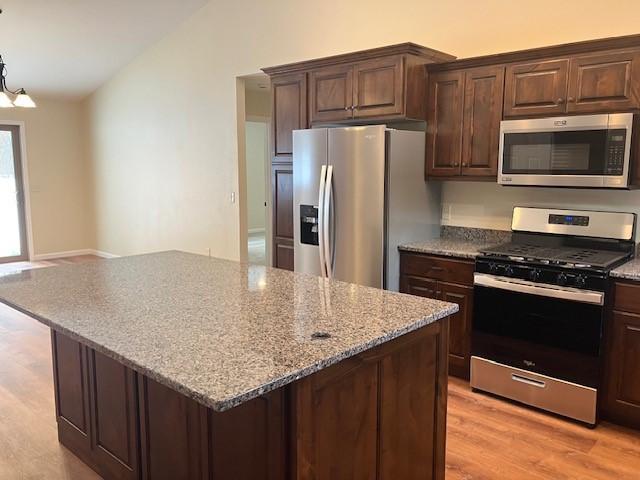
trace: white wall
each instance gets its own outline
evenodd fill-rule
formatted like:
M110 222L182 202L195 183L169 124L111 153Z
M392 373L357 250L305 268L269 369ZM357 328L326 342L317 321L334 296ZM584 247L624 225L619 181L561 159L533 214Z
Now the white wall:
M236 77L257 72L262 67L407 41L412 41L464 57L637 32L640 4L637 0L619 0L613 8L604 8L601 0L515 2L511 0L460 1L424 0L398 0L391 5L383 0L326 0L321 2L236 0L229 2L214 0L105 84L87 102L92 134L91 154L93 165L97 249L124 254L171 248L180 248L230 258L240 257L240 206L230 201L231 191L238 191Z
M573 209L586 209L631 212L640 214L640 191L591 190L556 188L504 187L492 182L444 182L442 193L443 224L449 225L506 230L510 229L513 206L527 206L550 207Z
M247 178L247 224L249 232L254 231L265 230L266 224L266 169L268 158L268 124L264 122L247 121L245 126L246 146Z
M90 248L93 243L92 234L91 209L89 203L87 165L85 155L86 123L80 102L49 100L34 96L38 106L36 109L0 109L0 123L20 121L25 123L27 168L33 237L33 252L38 255Z

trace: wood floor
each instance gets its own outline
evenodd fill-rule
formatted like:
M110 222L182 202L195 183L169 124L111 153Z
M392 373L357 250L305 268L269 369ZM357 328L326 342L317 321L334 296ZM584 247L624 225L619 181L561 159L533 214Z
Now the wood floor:
M640 480L640 433L603 422L594 430L536 411L482 394L472 393L465 382L454 379L450 380L447 462L447 480ZM0 304L0 480L58 479L75 480L90 480L99 478L96 474L58 444L55 420L49 330L34 320ZM98 257L83 257L47 262L54 265L94 260Z

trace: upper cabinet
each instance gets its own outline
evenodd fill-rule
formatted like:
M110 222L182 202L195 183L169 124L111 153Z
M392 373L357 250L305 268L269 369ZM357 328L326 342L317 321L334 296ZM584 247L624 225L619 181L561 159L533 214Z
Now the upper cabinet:
M327 67L310 72L310 122L337 121L353 118L353 67L349 65L342 65L333 67Z
M574 56L562 59L511 64L507 66L505 88L504 117L552 115L570 113L606 113L618 111L626 111L640 108L640 91L638 86L640 77L640 49Z
M628 51L614 52L596 55L585 55L572 59L569 76L569 93L567 107L568 112L614 111L640 108L640 50L630 50Z
M552 115L565 113L569 65L568 60L555 60L511 65L506 66L506 79L504 101L504 116Z
M428 93L426 159L427 165L427 176L442 177L458 177L462 176L483 177L495 177L497 172L499 128L502 117L502 109L504 78L504 66L490 66L459 70L455 70L435 73L430 76Z
M293 154L292 130L307 128L307 79L304 73L276 76L272 78L272 145L274 157L289 157Z

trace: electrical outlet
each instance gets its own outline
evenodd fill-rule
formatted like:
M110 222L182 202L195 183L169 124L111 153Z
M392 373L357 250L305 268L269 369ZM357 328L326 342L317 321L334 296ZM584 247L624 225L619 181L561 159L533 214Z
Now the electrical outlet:
M236 197L236 196L235 192L231 192L231 203L235 203Z
M451 204L443 204L442 207L441 221L446 222L450 220L451 214Z

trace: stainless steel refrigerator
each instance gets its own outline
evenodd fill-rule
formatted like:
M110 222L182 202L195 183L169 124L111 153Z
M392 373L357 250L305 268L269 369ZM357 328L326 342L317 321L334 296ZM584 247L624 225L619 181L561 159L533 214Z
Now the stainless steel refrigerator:
M425 133L421 132L389 129L382 125L337 128L321 128L293 131L294 239L295 270L363 285L394 290L399 289L399 244L438 237L440 221L440 188L438 184L424 182Z

